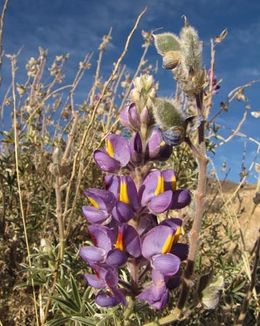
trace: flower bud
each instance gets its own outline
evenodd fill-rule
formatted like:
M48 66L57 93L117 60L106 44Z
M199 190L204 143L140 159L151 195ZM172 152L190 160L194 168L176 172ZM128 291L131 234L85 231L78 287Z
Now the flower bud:
M155 46L158 53L163 56L168 52L171 51L179 51L180 49L180 40L175 34L166 32L168 33L155 34L153 35L154 39Z
M124 107L121 111L119 116L121 124L126 127L135 130L139 130L140 128L140 116L137 110L135 103L131 103L131 104Z
M168 51L163 57L163 68L168 69L166 70L171 70L175 68L176 68L180 61L181 55L180 56L180 51Z
M151 114L148 109L147 107L144 107L140 115L140 120L142 125L144 124L148 126L152 123L152 118Z
M182 66L183 70L187 72L188 75L190 72L194 73L198 72L201 68L201 63L202 57L201 59L202 51L202 45L197 32L193 27L186 24L185 25L180 32L181 48L180 46L182 61Z
M153 101L153 112L156 123L158 124L161 129L168 129L174 126L183 126L185 120L180 110L178 103L174 100L170 100L162 98L158 98Z
M160 130L156 128L154 128L148 140L145 153L147 161L148 160L159 160L163 161L168 159L170 156L172 152L172 147L168 145L163 141L162 134Z
M142 160L143 155L142 150L142 141L139 133L137 132L132 138L130 141L130 149L131 161L136 164L140 163Z

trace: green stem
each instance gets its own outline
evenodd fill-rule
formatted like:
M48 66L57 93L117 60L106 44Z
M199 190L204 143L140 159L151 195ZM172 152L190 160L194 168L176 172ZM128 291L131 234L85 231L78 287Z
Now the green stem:
M163 317L155 321L148 323L147 323L142 326L155 326L168 325L177 320L178 320L179 312L180 311L174 310L173 313L170 314L165 317Z
M124 315L124 326L126 326L130 325L130 321L129 319L134 309L134 301L132 297L129 297L128 300L128 305L124 312L123 317Z

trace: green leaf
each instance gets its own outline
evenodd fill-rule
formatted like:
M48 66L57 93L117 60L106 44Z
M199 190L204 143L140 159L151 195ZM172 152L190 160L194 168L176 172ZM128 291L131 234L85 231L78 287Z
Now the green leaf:
M201 294L203 290L207 287L209 283L212 278L212 271L210 271L210 272L201 276L200 276L197 289L198 296L201 297Z
M57 303L60 307L60 308L64 307L65 308L65 312L72 313L70 312L79 313L79 309L78 308L74 302L73 300L70 300L57 297L54 297L53 300L57 302Z
M80 309L82 304L80 295L78 290L77 285L73 276L71 276L71 281L72 293L74 301L77 305L80 311Z
M97 320L91 318L78 316L72 316L71 319L73 321L79 322L82 325L91 326L95 326L97 324Z
M176 51L180 50L180 41L178 37L175 34L171 33L164 33L160 34L153 34L155 46L157 50L158 53L163 56L164 55L168 52L171 51Z
M224 287L224 279L221 275L217 277L214 282L211 282L202 292L202 303L205 305L206 309L215 309L218 304L219 300L219 291L223 289Z
M64 326L66 322L67 322L71 319L68 317L61 317L56 319L55 319L46 323L46 326Z

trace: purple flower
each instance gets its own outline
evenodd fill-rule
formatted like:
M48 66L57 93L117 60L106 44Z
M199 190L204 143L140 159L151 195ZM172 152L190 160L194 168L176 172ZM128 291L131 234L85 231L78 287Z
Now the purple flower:
M97 293L96 298L96 302L99 306L106 307L112 306L116 305L120 303L126 305L126 301L125 297L122 292L122 290L118 288L118 274L116 269L112 267L106 266L92 265L93 271L94 269L95 274L85 274L84 276L89 285L97 289L103 289Z
M138 233L134 227L125 223L116 228L113 229L114 234L116 234L116 238L114 245L115 248L129 255L129 256L137 258L141 255L141 243L140 238Z
M170 169L162 171L157 170L151 171L145 179L140 189L141 201L142 207L146 206L155 214L164 212L170 209L179 209L184 207L190 203L191 199L191 193L187 190L176 190L176 179L175 172Z
M94 151L94 158L97 164L103 171L112 173L118 171L122 167L126 166L130 160L130 149L127 140L123 137L119 135L110 134L106 139L106 144L104 149Z
M146 160L159 160L163 161L168 159L171 155L172 151L172 147L164 142L161 131L157 128L154 128L147 142L145 154L146 154Z
M174 244L178 241L180 233L180 227L176 225L176 228L164 225L160 225L155 227L146 234L143 240L142 247L142 254L146 259L150 260L152 268L158 270L162 275L167 276L171 276L175 275L178 271L180 266L181 259L173 254L171 252Z
M137 164L141 163L143 158L143 154L142 141L139 133L138 132L134 134L130 141L130 148L131 162Z
M152 115L149 111L147 107L144 107L141 112L140 116L141 124L148 126L151 126L149 125L153 124L154 120Z
M169 297L169 292L166 286L164 276L158 271L153 269L152 274L152 280L153 282L151 286L140 293L137 297L140 300L145 301L153 307L153 308L158 309L162 309L167 304Z
M169 182L167 182L167 188L165 187L166 183L165 182L163 172L156 170L149 173L145 179L140 189L141 193L141 204L143 207L146 206L155 214L164 212L169 209L170 209L172 201L173 192L168 187ZM175 188L176 180L175 175L173 171L172 178L172 184Z
M191 192L187 189L179 189L173 192L173 193L171 209L181 209L185 207L190 204L191 200Z
M80 256L91 265L96 264L106 264L110 266L117 267L124 265L126 262L129 255L136 258L141 255L141 245L139 236L136 230L131 226L127 224L124 224L118 227L111 228L101 225L90 225L88 229L93 242L94 246L85 246L80 249Z
M140 236L144 235L146 233L154 227L158 225L157 219L156 215L146 213L146 214L141 215L139 220L139 224L138 225L137 230Z
M93 206L83 206L82 210L84 215L88 221L88 222L92 224L95 223L109 223L111 219L111 213L114 206L116 202L116 200L115 196L111 192L104 190L92 188L85 190L84 193L85 195L89 200L92 205Z
M117 200L117 201L112 211L113 216L118 222L123 223L129 221L140 208L140 204L135 184L130 176L108 176L104 178L108 190L113 193Z
M120 121L122 125L130 129L137 131L139 130L141 125L140 122L140 114L138 113L136 105L134 103L130 103L132 104L126 106L121 110L120 115Z

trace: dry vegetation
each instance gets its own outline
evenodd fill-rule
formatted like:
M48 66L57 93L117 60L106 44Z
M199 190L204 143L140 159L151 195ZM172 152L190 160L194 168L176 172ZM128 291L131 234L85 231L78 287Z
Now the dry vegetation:
M146 60L147 51L152 44L151 33L144 33L143 55L133 76L129 75L122 62L142 14L138 18L126 41L124 49L114 65L110 75L105 80L101 72L103 56L111 39L110 31L103 39L98 50L98 60L93 84L82 104L77 102L77 91L81 80L95 60L95 55L87 54L80 63L72 84L67 85L63 69L68 59L67 55L57 55L52 64L47 64L47 50L39 49L39 57L29 59L25 68L19 67L19 54L0 54L0 59L10 63L11 85L4 92L0 109L1 116L0 157L0 325L122 325L122 308L101 309L94 303L92 290L86 286L82 277L87 267L79 257L79 247L87 241L85 220L82 216L81 207L84 201L83 190L88 187L98 187L102 182L102 172L93 164L92 151L99 147L110 132L122 132L118 119L118 112L126 103L133 85L132 81L137 75L153 73L153 68ZM215 171L206 183L209 191L202 221L200 249L197 256L190 294L181 317L171 325L255 325L259 314L257 271L257 264L259 252L259 188L255 185L248 185L245 170L239 185L227 181L221 182ZM167 165L176 167L179 185L187 185L195 194L198 173L196 161L186 143L175 149ZM142 325L150 321L150 325L163 325L163 318L158 324L154 321L168 314L176 304L176 294L174 294L169 308L162 312L156 313L143 304L138 303L127 325ZM207 151L214 150L217 154L218 146L232 140L238 133L243 120L227 139L221 138L221 129L216 129L218 114L207 126ZM246 84L232 92L225 102L226 107L220 106L220 114L225 114L225 110L231 109L232 101L241 100ZM185 221L185 230L188 235L193 221L194 203L182 213ZM255 143L257 154L260 149L260 143L256 140L249 140L245 134L244 138ZM214 291L209 295L201 290L211 286ZM10 129L5 128L4 121L12 121ZM214 305L210 300L210 295L217 301ZM249 171L254 171L254 161ZM216 280L221 283L213 288ZM1 22L4 17L4 8Z

